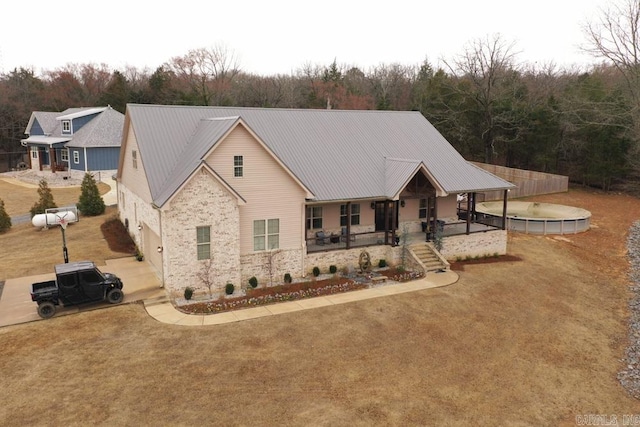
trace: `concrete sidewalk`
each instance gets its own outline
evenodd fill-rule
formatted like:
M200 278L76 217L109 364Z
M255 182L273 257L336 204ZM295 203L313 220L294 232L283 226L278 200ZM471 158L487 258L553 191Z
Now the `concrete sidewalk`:
M161 301L145 300L144 304L148 314L157 320L164 323L187 326L198 326L222 324L299 311L335 305L427 289L450 285L457 282L459 278L458 273L449 270L439 273L433 272L427 273L425 277L414 281L394 284L382 285L373 288L349 292L280 303L213 314L198 315L182 313L167 300Z
M133 256L105 261L106 265L97 267L102 271L113 273L122 279L124 285L123 290L125 295L124 303L163 297L166 295L159 279L148 262L137 262ZM37 304L30 299L30 287L32 283L49 280L53 280L56 276L52 273L6 280L0 299L0 327L34 321L42 320L37 313ZM64 307L58 306L55 316L59 316L75 313L83 310L110 307L109 303L92 303L78 306Z

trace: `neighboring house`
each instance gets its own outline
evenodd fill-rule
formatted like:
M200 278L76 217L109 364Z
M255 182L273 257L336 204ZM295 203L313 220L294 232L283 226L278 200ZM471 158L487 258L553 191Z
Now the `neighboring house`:
M30 168L39 171L49 171L53 173L60 171L78 171L83 173L97 171L116 171L118 164L124 119L124 115L114 110L110 106L94 108L71 108L61 112L33 112L28 123L25 133L29 137L21 141L22 145L27 147L29 152Z
M447 235L442 252L448 257L505 253L507 241L503 218L482 219L475 213L475 201L484 191L503 191L505 208L508 189L515 186L467 162L419 112L317 110L127 105L118 173L118 202L120 218L168 288L175 289L198 285L198 274L209 259L218 288L229 282L242 286L253 275L262 283L282 280L284 272L298 278L307 275L315 265L326 271L331 264L341 268L355 268L364 246L374 260L399 261L405 246L397 234L423 241Z

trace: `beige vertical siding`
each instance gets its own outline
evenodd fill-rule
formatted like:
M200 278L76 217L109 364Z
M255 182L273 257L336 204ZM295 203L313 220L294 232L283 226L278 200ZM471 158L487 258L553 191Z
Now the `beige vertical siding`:
M240 207L240 248L241 254L253 253L253 220L280 219L279 245L281 249L290 249L301 248L304 243L301 225L304 220L302 214L305 201L305 191L241 124L233 130L215 149L206 160L221 177L246 200L246 204ZM243 156L243 177L234 177L234 158L237 154Z
M120 183L139 196L142 200L148 203L152 202L149 188L142 160L133 128L130 124L127 130L126 143L124 146L123 161L121 167L120 179ZM132 153L135 149L137 153L137 168L133 168Z

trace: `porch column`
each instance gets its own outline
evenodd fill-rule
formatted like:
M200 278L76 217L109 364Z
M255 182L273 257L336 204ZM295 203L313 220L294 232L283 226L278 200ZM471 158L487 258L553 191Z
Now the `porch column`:
M388 200L384 200L384 219L385 239L384 237L385 244L389 244L389 209Z
M471 200L472 196L471 193L467 193L467 202L466 223L466 234L468 235L470 234L471 218Z
M347 218L346 231L346 237L345 235L346 243L346 249L350 249L350 245L351 223L351 202L347 202L346 205L346 214Z
M49 148L50 164L51 172L54 173L55 173L56 168L55 149L52 147Z
M437 200L438 198L436 194L433 198L433 212L432 229L431 227L432 233L432 241L438 231L438 208L438 204Z
M503 205L502 224L502 230L506 230L506 223L507 205L508 189L505 189L503 195Z
M398 207L399 201L393 201L393 206L391 214L391 237L392 239L391 246L395 246L396 244L396 226L395 228L396 221L396 212L398 212Z

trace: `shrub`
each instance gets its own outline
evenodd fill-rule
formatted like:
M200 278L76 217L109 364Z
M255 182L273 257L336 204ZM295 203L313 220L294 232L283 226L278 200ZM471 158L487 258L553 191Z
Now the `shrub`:
M184 298L187 300L191 300L192 297L194 292L194 289L188 286L184 289Z
M292 278L290 273L285 273L284 276L284 282L288 284L292 283Z
M225 287L225 291L226 295L230 295L234 293L235 287L232 283L227 283Z
M312 268L314 269L312 270L313 274L314 277L318 277L320 274L320 270L317 266Z
M384 259L380 259L378 264L379 268L383 268L386 267L387 263L386 265L386 260Z
M250 287L255 289L258 285L258 281L256 277L254 276L249 279L249 285L252 286Z
M103 200L99 193L96 181L91 174L87 172L84 176L81 186L81 194L78 202L77 207L82 214L88 216L95 216L103 214L105 211L105 205Z
M330 265L329 270L331 274L335 274L337 271L337 267L334 265Z
M11 220L5 209L4 201L0 198L0 233L4 233L10 229L12 225Z
M405 271L405 267L403 265L399 265L397 268L397 271L400 273L404 273Z
M39 201L34 204L30 210L31 217L33 218L36 214L40 214L45 213L46 209L56 208L57 206L54 201L53 195L45 179L41 179L39 183L39 187L37 191L39 195Z

